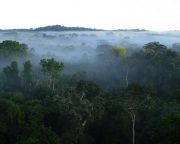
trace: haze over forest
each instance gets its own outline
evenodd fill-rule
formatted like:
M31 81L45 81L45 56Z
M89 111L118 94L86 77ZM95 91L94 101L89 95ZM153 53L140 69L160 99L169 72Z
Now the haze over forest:
M144 144L176 144L180 141L179 137L180 107L179 103L180 85L180 31L175 31L157 32L137 29L127 30L116 30L112 31L93 29L78 27L64 27L56 25L34 29L24 29L0 30L0 128L0 143L5 144L99 144L120 143L133 144L137 143Z
M0 144L180 144L180 17L179 0L61 0L1 0L0 16L1 20L0 25Z

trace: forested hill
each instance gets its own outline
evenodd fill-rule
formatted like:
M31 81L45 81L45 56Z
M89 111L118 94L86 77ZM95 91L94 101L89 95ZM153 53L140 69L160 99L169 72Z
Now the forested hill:
M54 26L50 26L40 27L33 30L38 31L99 31L100 29L85 28L83 27L69 27L58 25L52 25Z
M7 29L9 32L9 30L22 31L105 31L105 29L97 29L93 28L77 27L70 27L59 25L50 25L52 26L47 26L34 28L24 29ZM147 31L149 30L141 29L115 29L112 31L127 31L138 32L142 32ZM1 31L5 31L7 30L1 29L0 30Z
M52 26L47 26L35 28L25 29L5 29L7 30L0 29L0 31L8 31L6 30L10 31L12 30L15 31L13 30L18 31L102 31L102 29L87 28L81 27L69 27L58 25L50 25Z
M50 26L40 27L33 30L38 31L103 31L104 29L87 28L83 27L69 27L58 25L54 25ZM132 31L137 32L148 31L144 29L116 29L112 31Z

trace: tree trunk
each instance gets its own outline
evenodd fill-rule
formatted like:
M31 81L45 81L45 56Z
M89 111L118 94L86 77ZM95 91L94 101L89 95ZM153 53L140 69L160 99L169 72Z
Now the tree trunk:
M135 120L136 116L135 113L133 113L131 114L132 122L132 133L133 139L132 137L133 141L133 144L135 144Z
M54 82L52 82L52 92L56 91L55 90Z
M48 78L48 87L51 88L52 80L50 76Z
M126 80L126 86L130 85L129 84L128 78L129 76L129 68L128 66L125 78Z

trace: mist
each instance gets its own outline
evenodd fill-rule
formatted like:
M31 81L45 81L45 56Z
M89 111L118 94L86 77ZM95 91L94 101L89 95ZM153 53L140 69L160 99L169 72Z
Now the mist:
M87 79L93 80L103 85L107 86L107 83L113 87L119 87L119 85L124 85L122 79L125 75L125 72L118 70L125 66L120 66L120 59L118 58L112 61L113 57L111 51L113 46L121 47L127 49L129 55L130 55L140 50L146 43L157 41L171 49L179 51L180 32L176 31L163 32L143 31L93 31L67 31L63 32L41 31L11 31L0 31L0 42L7 40L11 40L26 44L29 48L28 51L32 54L30 58L34 66L38 66L40 59L45 58L54 58L61 61L65 64L64 73L72 75L76 73L82 73L86 75ZM8 64L1 62L1 68ZM133 82L137 81L133 78ZM21 64L22 67L21 59L19 61Z
M64 144L107 144L112 143L117 144L121 143L134 144L134 139L138 144L157 143L162 144L179 143L179 115L180 55L180 32L176 31L170 32L156 32L140 30L104 31L69 31L59 32L55 31L17 30L10 30L8 31L0 31L0 110L2 114L0 114L0 132L1 133L0 140L3 144L9 144L16 143L21 144L34 142L38 144L43 143ZM176 136L173 139L171 133ZM150 134L158 136L154 137Z

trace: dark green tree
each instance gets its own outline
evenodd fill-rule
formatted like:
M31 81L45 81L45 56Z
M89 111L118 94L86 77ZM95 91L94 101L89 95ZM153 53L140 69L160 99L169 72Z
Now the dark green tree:
M11 59L9 60L15 59L19 57L23 57L26 56L28 47L27 46L26 44L22 44L16 41L6 40L7 41L2 41L4 42L0 43L0 59Z
M0 140L2 144L7 144L16 143L17 140L19 135L20 135L22 127L23 127L23 119L24 117L23 113L18 105L13 102L13 101L0 98Z
M21 86L21 80L19 76L18 63L15 61L13 61L10 66L6 66L3 70L3 72L5 76L5 80L4 87L6 90L15 91L20 90Z
M55 87L55 80L59 75L62 70L63 70L64 64L61 62L57 61L53 58L49 59L42 59L40 62L41 67L42 65L42 72L46 75L48 82L49 89L50 87L54 93Z
M23 86L25 89L26 90L30 90L31 89L33 85L32 74L32 66L30 61L26 61L23 65L24 67L22 76L23 78Z
M153 89L150 87L145 87L138 84L132 84L128 86L125 92L125 97L123 97L122 104L123 108L129 113L131 119L132 125L132 144L135 144L135 128L137 113L141 110L146 109L151 107L151 102L154 100L152 99Z

